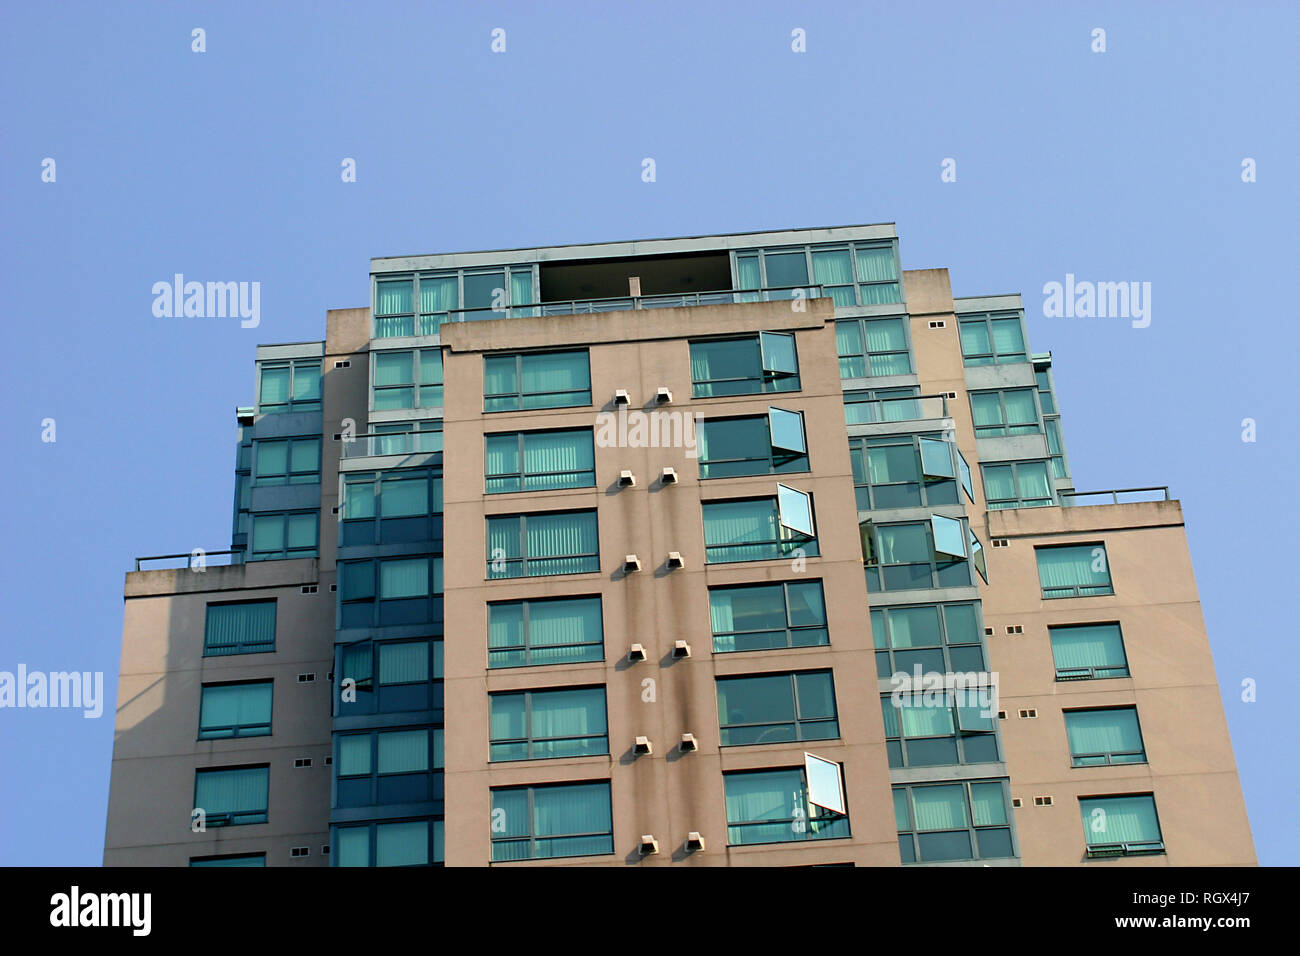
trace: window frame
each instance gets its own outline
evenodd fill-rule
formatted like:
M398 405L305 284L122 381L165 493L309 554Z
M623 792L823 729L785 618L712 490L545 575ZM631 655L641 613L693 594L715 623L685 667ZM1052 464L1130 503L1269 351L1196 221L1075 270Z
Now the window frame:
M258 361L257 394L257 415L317 411L321 411L323 406L323 379L324 375L323 358L307 358L271 359ZM268 404L263 401L263 376L266 371L286 369L290 372L286 402ZM295 399L298 373L313 370L317 373L316 398Z
M948 863L971 860L1013 859L1019 857L1019 847L1014 825L1008 778L999 777L911 783L898 783L891 786L894 793L904 792L908 816L909 829L897 829L901 857L903 866L931 863ZM927 787L955 787L962 787L966 826L946 829L921 830L917 825L912 792ZM922 859L919 851L921 834L948 834L966 831L972 855L968 857L951 857L928 860ZM971 787L975 785L997 783L1001 785L1004 823L976 825ZM981 856L978 836L980 831L1005 830L1010 844L1010 854ZM912 859L908 860L902 850L905 837L910 841ZM895 816L897 828L897 796L895 796Z
M590 349L586 348L567 348L538 351L522 351L491 353L484 353L484 414L493 414L505 412L526 412L546 409L591 407L592 400ZM586 388L539 392L523 392L524 362L530 358L558 355L583 355L586 371ZM501 359L514 358L514 377L518 390L514 392L490 393L486 392L487 362L491 359ZM585 399L581 401L556 403L524 406L525 397L552 396L563 396L567 395ZM507 407L490 407L493 401L498 401L518 399L517 403Z
M793 766L783 766L724 771L722 775L724 786L723 796L727 827L727 843L728 847L772 845L776 844L852 838L850 814L838 814L810 803L808 799L808 783L804 766ZM803 810L802 814L753 820L733 821L727 808L727 784L748 774L783 774L799 774L800 789L794 793L794 811ZM781 839L736 840L736 836L743 835L743 828L769 827L778 823L788 827L790 835ZM803 830L795 829L799 821L803 820ZM849 796L845 793L846 804Z
M793 298L793 287L771 286L768 274L767 255L785 255L803 253L808 282L803 284L811 287L820 286L834 300L833 289L853 288L853 303L836 304L836 308L853 308L865 305L890 304L905 304L905 297L898 243L896 239L876 240L853 240L824 243L807 243L779 246L762 246L732 250L730 254L732 280L737 292L737 300L743 302L757 301L770 289L789 289L792 294L782 298ZM853 279L847 283L824 283L816 281L815 253L846 252L850 260ZM886 279L867 278L859 262L859 252L873 252L888 248L891 253L893 277ZM741 286L739 261L743 256L756 258L759 269L760 289L745 289ZM896 286L897 298L889 298L884 302L877 302L867 294L868 288Z
M594 455L594 429L590 427L572 428L520 430L504 432L489 432L484 434L484 494L511 494L596 487L596 477ZM559 435L585 436L590 450L591 468L556 472L528 472L525 466L528 437ZM490 473L487 467L488 445L491 439L503 439L511 437L516 438L516 452L520 470L516 473ZM529 478L576 476L577 484L553 484L542 487L525 487ZM518 488L490 488L492 480L511 480L518 479Z
M278 486L320 484L322 454L322 441L320 436L292 436L286 438L264 439L254 440L252 457L253 467L250 483L252 487L271 487ZM285 472L263 476L257 466L260 450L265 446L283 444L285 448ZM293 465L294 443L315 443L314 467L306 471L295 471ZM305 476L307 480L300 480Z
M360 472L339 472L339 486L338 541L341 548L389 544L408 544L415 540L441 542L444 481L441 468L394 469ZM386 483L390 483L425 480L426 509L423 514L385 514L383 489ZM370 504L374 513L369 516L352 517L348 512L352 489L370 485ZM423 530L407 535L393 534L394 530L419 521L424 521ZM357 540L357 529L370 525L369 541Z
M527 836L498 836L494 830L490 839L490 858L492 863L503 863L523 860L576 858L587 856L609 856L615 853L613 830L612 784L609 778L590 780L566 781L561 783L495 787L490 788L492 813L494 820L498 809L496 793L514 793L522 791L526 794L528 830ZM606 831L587 831L539 836L535 831L536 814L535 803L536 791L542 789L588 786L603 786L609 807L610 829ZM539 841L608 838L609 849L598 853L539 855L537 851ZM497 858L496 847L527 842L530 853L526 856Z
M886 316L869 315L836 319L835 328L837 333L840 326L855 326L858 339L861 343L862 352L839 353L837 340L837 356L841 380L855 380L867 378L914 375L916 370L910 324L906 315ZM873 351L869 346L868 323L879 323L897 322L903 333L904 348ZM900 355L906 358L906 371L886 370L876 371L873 367L873 357L882 364L895 361ZM853 369L848 363L859 360L864 374L847 374Z
M805 473L811 471L807 449L807 437L806 420L802 411L792 411L771 406L767 415L746 415L702 418L697 427L699 431L697 446L707 446L710 440L704 435L709 428L738 422L763 423L768 439L766 457L755 454L744 458L729 458L709 459L702 451L698 456L699 477L701 481L751 476ZM801 455L779 448L772 443L772 411L798 416L805 449ZM751 470L715 475L705 473L711 465L743 465L752 463L755 467Z
M899 673L913 674L915 668L904 668L898 664L896 654L914 653L920 658L923 652L939 652L943 673L965 673L983 671L988 667L988 653L983 634L982 604L979 600L880 605L869 608L869 620L873 637L878 679L887 680ZM917 644L907 647L894 647L892 617L896 612L935 607L938 624L938 644ZM974 642L955 642L951 640L952 631L948 619L950 609L968 608L972 610ZM980 661L974 668L959 665L954 659L952 649L961 649L978 648ZM881 674L882 659L889 671ZM934 668L926 667L922 672L934 672Z
M490 514L485 517L485 530L487 561L486 581L573 574L596 573L600 572L600 535L597 509L589 508L520 513ZM570 555L533 557L527 554L527 519L531 516L555 516L560 515L579 515L590 516L591 526L595 536L595 548L593 552ZM510 519L518 519L518 543L519 557L492 558L491 533L493 522L504 522ZM529 574L529 561L551 562L560 561L594 561L594 567L585 566L571 570L558 570ZM518 565L521 574L494 573L493 565L495 560L505 561L507 573L512 565Z
M603 599L600 594L518 599L509 601L489 601L487 605L489 636L487 668L491 670L502 670L520 667L547 666L580 663L603 662L605 658ZM555 602L573 602L577 601L595 601L600 632L599 639L575 644L553 645L540 645L544 649L573 648L597 648L599 653L597 657L580 657L566 661L547 660L534 663L529 659L535 647L531 642L531 605ZM490 633L493 609L520 606L521 632L525 644L494 648L490 645ZM522 650L525 658L524 664L492 664L492 653Z
M269 822L270 765L266 763L196 768L195 775L192 808L204 810L204 823L207 828L258 824ZM199 781L203 776L244 771L259 770L264 772L266 785L261 809L239 811L235 810L212 812L198 803ZM241 817L253 816L261 819L235 819Z
M406 864L407 867L434 866L444 866L445 850L445 820L441 815L412 818L402 818L366 821L359 823L345 823L333 824L330 830L331 852L330 867L340 867L338 848L340 844L339 831L365 829L367 833L367 857L366 868L377 868L378 827L387 825L423 822L428 824L428 841L425 864Z
M952 728L950 733L911 735L904 733L901 712L894 718L898 733L890 734L888 718L885 722L885 737L889 767L893 769L913 769L999 763L1005 759L995 714L992 718L980 718L988 721L988 728L969 728L963 726L962 704L946 696L945 709L949 712ZM940 741L953 740L955 760L931 762L913 759L911 741ZM968 753L968 746L976 740L993 742L993 757ZM882 711L887 712L890 707L901 711L893 701L893 694L881 694ZM902 696L923 698L927 691L917 690L910 692L902 692ZM971 709L968 704L964 709Z
M246 561L292 560L306 558L318 558L320 550L320 514L317 509L264 512L252 512L246 548ZM256 550L256 535L258 522L277 517L282 522L281 535L282 544L278 551ZM308 515L313 518L314 530L314 544L309 548L289 548L289 524L291 519Z
M482 266L458 269L420 270L404 273L378 273L373 276L372 287L371 338L376 339L425 337L440 334L441 325L456 321L473 321L499 318L535 316L540 303L537 263L509 263L498 266ZM471 310L464 307L464 281L466 276L490 274L502 274L505 305L503 310ZM426 312L422 309L421 282L442 282L449 279L455 282L455 304L451 309L435 312ZM410 311L380 312L380 284L410 282ZM514 276L528 274L531 302L514 303ZM382 319L410 320L409 330L403 324L396 333L381 334ZM474 312L486 313L471 318Z
M955 443L934 437L934 433L909 433L896 435L851 436L849 440L851 465L857 510L861 512L899 508L931 508L961 503L961 486L955 457L958 452ZM916 475L915 480L909 480L874 483L870 481L870 450L874 448L901 448L910 446L913 452ZM952 475L929 474L922 442L942 442L946 445L952 465ZM875 489L915 485L919 502L877 504ZM931 501L931 496L936 496L940 500Z
M1073 544L1034 545L1036 569L1038 573L1042 600L1050 600L1089 597L1113 596L1115 592L1108 552L1104 541ZM1104 585L1081 585L1076 583L1068 586L1062 585L1049 588L1042 582L1042 568L1039 557L1042 552L1053 550L1078 549L1091 549L1092 559L1096 560L1096 550L1100 548L1105 566L1106 581L1105 590L1097 590ZM1069 590L1070 593L1061 594L1057 593L1049 594L1048 590L1055 591ZM1085 588L1095 592L1087 594L1082 593Z
M332 804L336 809L404 805L414 803L439 803L444 799L445 749L445 730L439 725L420 724L408 726L391 726L334 733L332 742L334 798ZM410 770L382 772L379 768L380 737L386 734L405 734L418 732L426 733L426 768L422 770ZM342 745L344 738L355 738L368 737L368 770L364 773L343 774L342 769ZM385 796L382 791L384 784L399 778L412 780L422 776L426 788L424 797ZM349 799L345 801L341 793L343 783L359 783L366 780L369 798L360 802Z
M1062 713L1072 768L1088 768L1100 766L1121 766L1144 765L1149 763L1145 747L1145 739L1142 731L1136 703L1106 706L1078 707L1063 708ZM1070 738L1070 717L1082 714L1095 714L1101 712L1131 712L1138 739L1141 749L1136 751L1109 751L1093 753L1075 753ZM1138 759L1116 760L1117 757L1137 757ZM1091 758L1105 758L1099 763Z
M932 527L932 518L939 517L960 522L969 538L974 535L969 528L969 518L951 518L941 515L931 515L928 519L880 522L869 519L859 522L859 529L864 548L864 562L869 593L882 593L975 586L973 555L969 551L971 541L967 541L968 554L963 559L940 560L941 555L936 549ZM923 529L929 554L930 584L919 587L886 587L884 572L885 567L920 567L921 561L896 562L887 564L879 560L882 552L879 536L880 531L884 528L919 524ZM959 564L964 564L967 569L967 581L955 583L941 581L940 574ZM867 547L867 535L870 535L870 548ZM871 562L870 557L875 557L877 561Z
M609 728L608 695L605 684L550 687L531 687L489 693L489 763L510 763L540 760L563 759L573 760L591 757L609 756ZM533 696L575 691L599 691L603 720L605 729L603 733L546 737L535 737L533 723ZM492 736L491 721L492 710L498 700L523 697L523 724L524 736L520 738L497 738ZM535 754L534 747L539 744L580 741L593 740L597 746L603 745L603 749L579 754ZM527 749L527 756L495 756L495 748L522 745Z
M1158 807L1153 792L1147 792L1093 795L1079 795L1078 799L1085 838L1085 855L1086 859L1123 856L1145 856L1166 854L1163 829L1160 823ZM1096 804L1106 801L1128 799L1145 798L1150 801L1152 814L1159 839L1154 841L1119 841L1111 843L1091 843L1089 837L1092 832L1088 816L1084 809L1085 804Z
M274 701L274 680L270 678L203 683L200 686L200 698L197 740L240 739L252 737L273 735ZM267 687L270 692L267 717L267 721L247 724L219 725L215 727L205 727L203 720L203 703L208 690L235 687L255 687ZM218 731L230 731L224 733Z
M1118 620L1100 622L1048 625L1049 645L1053 653L1053 665L1056 681L1097 680L1131 678L1131 674L1121 624ZM1055 633L1084 628L1095 628L1098 627L1114 627L1119 640L1119 648L1123 664L1091 665L1076 667L1061 667L1056 662L1055 647L1053 640ZM1120 670L1124 673L1097 675L1098 670ZM1086 670L1090 673L1085 675L1069 676L1069 672Z
M964 367L980 367L1010 364L1028 364L1030 360L1027 337L1024 322L1023 313L1019 311L995 311L989 312L958 314L959 343ZM1017 352L1002 352L998 350L994 333L993 323L1007 320L1015 320L1018 324L1018 332L1022 349ZM964 326L982 325L991 351L968 354L960 334ZM974 359L988 359L988 361L971 361Z
M337 645L334 665L340 687L342 680L352 678L355 682L356 701L343 702L340 693L336 692L333 710L334 717L368 716L433 711L440 713L443 709L443 689L445 677L443 637L430 637L379 639L370 637ZM410 644L426 644L426 679L422 681L380 681L382 648ZM384 687L403 688L417 686L426 687L426 707L383 707ZM364 647L368 652L368 676L360 678L348 673L347 657L349 651L361 651ZM371 695L363 703L362 694Z
M1057 505L1054 483L1053 467L1049 459L1020 460L991 462L980 462L982 485L986 496L985 500L986 510L1014 510L1019 508L1052 507ZM1044 469L1048 493L1048 498L1025 498L1020 496L1020 467L1025 465L1042 465ZM1011 472L1011 481L1017 495L1013 498L988 498L989 484L987 475L989 470L995 468L1009 468Z
M691 371L692 399L721 398L734 398L747 395L786 394L802 391L801 374L797 338L794 332L774 332L762 330L752 333L693 338L688 341L688 363ZM753 343L757 346L758 360L757 373L739 377L696 380L694 350L697 345L719 345L731 342ZM795 368L793 372L769 368L768 353L763 336L781 336L788 339ZM716 385L727 383L757 383L757 387L720 393L713 390Z
M1033 434L1043 434L1044 430L1042 413L1038 403L1037 387L1029 386L1012 386L1007 388L970 390L968 394L973 426L976 438L992 438L1015 437ZM1008 421L1006 401L1006 395L1013 392L1026 392L1031 395L1035 414L1033 423L1020 422L1013 424ZM1000 412L1000 423L995 425L975 425L975 397L997 395ZM1010 429L1020 429L1015 432Z
M781 514L778 497L774 495L752 497L717 499L701 502L701 514L705 532L705 564L722 564L787 559L797 550L802 550L805 556L819 556L817 536L807 536L783 524L780 519ZM726 544L708 544L708 524L705 520L712 506L766 501L770 504L772 517L777 528L778 538L755 542L746 542ZM725 553L732 553L737 549L748 549L774 546L778 553L755 557L742 557L719 560L711 555L721 550ZM811 493L798 492L808 496L810 513L816 515ZM788 535L781 535L781 529L788 531Z
M802 670L761 672L757 673L720 675L715 678L715 695L718 714L720 747L725 748L784 745L795 743L811 743L841 739L838 705L835 689L833 668L828 667ZM723 698L721 691L724 684L749 680L769 679L775 677L787 677L790 690L790 700L793 713L792 720L787 722L749 721L738 723L725 722L721 709ZM830 683L830 695L833 714L828 717L801 717L798 676L826 675ZM760 728L781 730L787 727L793 728L793 737L776 740L760 740L732 743L727 740L729 731ZM832 736L805 736L805 726L830 726L834 732Z
M270 653L276 651L276 636L278 628L278 600L274 598L239 601L220 601L208 602L205 606L205 620L203 657L220 657L254 653ZM215 607L219 608L240 606L263 605L271 605L271 642L241 643L233 645L214 645L210 643L209 636L211 609ZM213 647L229 647L238 649L213 653Z
M419 623L408 621L385 624L383 613L385 602L424 600L428 604L423 622L436 623L442 615L433 605L443 600L443 555L439 553L421 553L354 559L344 559L337 562L339 581L338 615L341 629L394 626L398 623ZM380 563L392 561L407 561L425 558L428 562L428 592L422 596L385 598L381 596ZM370 564L370 592L367 597L346 598L343 584L344 568L361 564ZM367 624L352 624L344 620L344 607L368 605L372 608L371 619Z
M369 412L406 411L444 407L444 359L440 346L425 346L414 348L377 349L370 352ZM410 382L382 385L377 384L377 368L380 358L394 355L404 355L410 358ZM403 390L409 390L412 404L381 407L378 398L385 393L398 394ZM428 404L423 401L425 389L435 389L437 400ZM437 355L436 374L432 369L433 362L426 362L425 354Z
M802 647L829 646L830 640L823 582L821 578L815 578L807 581L793 580L758 582L735 585L721 585L708 588L713 653L746 653ZM726 592L772 590L780 587L783 613L786 621L784 630L785 644L771 647L733 647L729 650L718 648L718 637L730 637L734 645L738 636L750 634L760 635L774 633L777 628L767 628L745 631L729 631L719 632L713 629L712 609L714 595ZM822 625L795 625L791 623L790 586L806 586L816 584L823 621ZM795 643L794 638L798 632L815 633L820 632L825 639L811 643Z

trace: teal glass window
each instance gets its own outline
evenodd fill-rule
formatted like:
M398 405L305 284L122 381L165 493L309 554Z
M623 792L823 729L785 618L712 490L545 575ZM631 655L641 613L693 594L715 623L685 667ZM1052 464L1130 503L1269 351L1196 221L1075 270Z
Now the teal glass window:
M887 679L900 672L913 676L919 667L921 673L966 673L983 671L986 665L978 604L969 603L887 606L870 609L870 617L879 679Z
M194 808L203 810L207 828L268 822L269 765L250 767L206 769L196 771Z
M933 414L936 410L942 414L942 401L929 396L923 402L919 397L919 388L915 386L893 388L846 391L844 396L846 424L853 425L885 422L918 420Z
M321 442L320 437L301 437L292 439L262 440L254 441L255 457L255 471L252 482L258 486L319 483Z
M272 713L273 681L217 684L204 684L201 689L199 739L212 739L269 735L271 731Z
M1165 853L1165 849L1153 794L1135 794L1120 796L1094 797L1080 797L1079 801L1088 857L1136 856Z
M1084 767L1147 762L1136 707L1066 710L1064 716L1073 767Z
M426 555L383 559L339 562L340 627L345 629L367 627L430 623L440 620L443 585L443 557Z
M903 302L896 251L892 242L875 244L855 243L854 247L860 303L864 305Z
M488 667L495 668L573 663L604 660L604 654L601 600L599 596L492 603L488 605Z
M501 493L591 487L595 485L593 434L590 428L559 431L514 432L485 435L485 469L487 493Z
M533 281L534 267L530 264L501 269L450 270L426 273L382 276L375 279L374 321L374 338L383 338L436 335L444 323L452 321L470 321L536 315Z
M487 517L487 575L489 579L594 572L599 571L599 548L596 511L548 512Z
M204 649L204 656L220 656L236 654L269 652L275 650L276 614L276 600L209 604L206 609Z
M418 866L441 865L444 859L444 823L443 819L426 818L333 827L331 850L331 865L353 867L388 866Z
M849 817L828 811L809 803L807 799L807 783L803 767L786 769L724 773L725 799L728 828L728 840L731 845L745 845L825 839L847 838L851 836Z
M289 559L318 556L318 513L314 511L281 513L257 513L252 516L250 553L248 561Z
M694 341L689 346L694 398L797 391L800 387L798 360L794 334L763 332L757 335Z
M189 867L265 867L265 852L255 854L228 855L190 858Z
M824 670L717 678L716 682L721 747L833 739L839 737L833 678L831 670Z
M829 640L822 582L815 580L711 588L709 594L714 653L722 653L826 645Z
M1039 547L1035 548L1039 576L1044 599L1063 598L1114 594L1105 547L1102 543Z
M490 694L490 760L504 761L599 755L609 754L605 691L604 687L585 687Z
M890 767L921 767L993 762L999 761L995 717L989 715L990 697L973 688L948 695L944 693L901 693L881 696L882 712Z
M912 435L850 438L850 455L858 511L867 511L906 507L932 506L959 503L958 490L953 461L954 447L948 442Z
M338 651L336 665L340 688L345 680L350 681L354 699L344 699L342 694L336 694L335 716L383 713L441 711L443 706L443 643L439 640L403 640L379 642L364 640L342 645ZM441 720L440 714L434 714L432 721Z
M439 471L428 469L395 469L379 472L351 472L343 474L343 497L340 509L340 545L346 547L362 545L440 541L442 536L441 520L443 480Z
M1101 679L1130 676L1120 625L1116 623L1053 626L1048 628L1057 680Z
M1040 406L1044 415L1051 415L1057 412L1053 395L1050 371L1044 367L1035 367L1035 374L1039 395Z
M484 412L587 406L592 403L588 351L581 350L565 352L522 353L499 355L484 356Z
M614 850L612 831L612 814L609 781L601 782L492 789L492 861L503 861L612 854Z
M965 586L973 583L964 547L960 558L956 552L960 545L960 538L954 538L948 523L962 524L955 519L944 519L937 525L945 529L939 541L934 538L935 519L943 516L934 516L930 521L878 524L869 520L860 522L860 533L869 592ZM946 553L941 548L952 548L952 552Z
M1064 454L1061 439L1059 418L1045 418L1044 425L1054 477L1060 478L1067 477L1069 473Z
M981 392L970 392L970 399L976 437L997 437L1036 433L1041 432L1034 388Z
M441 728L418 727L371 732L335 734L335 806L340 808L379 805L405 804L439 800L443 799L444 733Z
M783 524L781 511L776 498L761 498L705 502L702 506L707 563L780 559L791 555L800 548L807 557L818 555L816 538Z
M267 361L259 363L258 412L262 414L292 412L319 411L321 407L321 359L316 359Z
M1004 778L946 784L927 784L895 787L893 793L901 859L904 864L1008 858L1015 856L1009 817L1006 782Z
M434 348L417 350L377 351L373 353L372 382L372 408L376 411L422 408L434 408L443 406L443 366L441 350Z
M892 318L856 318L836 322L836 339L841 378L859 378L873 376L910 374L913 370L906 319Z
M1052 506L1054 502L1052 482L1049 478L1048 463L1044 461L1021 461L1002 464L985 464L981 466L987 507L991 510Z
M893 241L886 240L847 244L815 244L736 252L736 288L745 292L736 296L738 301L790 299L809 284L809 277L838 307L852 307L858 304L897 303L902 301L897 260Z
M377 455L438 453L444 450L443 424L440 418L376 424L371 426L371 447L366 451Z
M764 474L778 474L804 472L809 470L803 414L771 407L767 416L752 416L735 418L703 419L698 426L697 441L700 475L702 479Z
M836 307L851 307L857 305L854 283L853 255L849 248L814 249L811 254L813 270L813 282L822 287L824 294L831 297Z
M1026 346L1020 316L1016 313L990 313L974 315L963 315L959 317L959 332L964 364L970 366L1001 364L1027 361Z

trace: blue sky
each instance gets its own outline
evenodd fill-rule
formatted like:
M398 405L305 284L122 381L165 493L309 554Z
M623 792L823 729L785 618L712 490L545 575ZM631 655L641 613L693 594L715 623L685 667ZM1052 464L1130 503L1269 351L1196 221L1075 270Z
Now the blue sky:
M114 699L121 638L123 574L137 555L229 547L235 406L252 403L255 344L322 339L325 309L367 305L370 256L895 221L905 268L949 267L955 295L1023 292L1033 350L1052 350L1068 449L1079 490L1168 484L1180 499L1260 862L1300 864L1292 800L1300 785L1296 748L1294 581L1297 508L1268 496L1296 471L1294 276L1299 8L1292 4L1054 4L696 3L641 4L78 3L7 5L0 14L0 215L9 371L0 380L9 429L0 566L0 670L100 670ZM74 711L0 710L0 864L96 864L101 860L112 740L112 701L98 721ZM244 330L235 319L154 318L151 286L180 272L195 279L261 282L261 327ZM1065 278L1152 283L1151 326L1136 330L1127 320L1044 318L1041 287ZM357 183L341 182L340 162L356 159ZM191 52L193 28L206 30L206 53ZM956 160L957 181L940 182L941 162ZM1257 182L1242 182L1243 158L1257 161ZM491 52L491 30L505 29L506 52ZM806 53L791 51L793 29L806 30ZM656 160L656 182L641 181L643 158ZM1245 678L1257 681L1255 703L1239 699ZM1257 441L1241 441L1245 417L1257 421ZM40 440L45 418L56 419L56 442ZM55 159L55 182L41 182L44 158ZM1097 27L1106 30L1106 53L1091 51Z

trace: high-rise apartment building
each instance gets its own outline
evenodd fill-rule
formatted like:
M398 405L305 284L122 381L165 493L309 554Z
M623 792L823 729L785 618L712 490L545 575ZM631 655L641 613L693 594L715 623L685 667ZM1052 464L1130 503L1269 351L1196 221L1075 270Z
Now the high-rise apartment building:
M1019 295L953 298L946 269L902 270L892 224L372 260L372 307L329 311L325 341L259 347L255 405L240 408L232 543L228 553L202 553L177 541L184 566L129 573L105 863L186 865L1243 865L1256 861L1177 501L1162 488L1088 494L1073 489L1047 353L1030 352Z

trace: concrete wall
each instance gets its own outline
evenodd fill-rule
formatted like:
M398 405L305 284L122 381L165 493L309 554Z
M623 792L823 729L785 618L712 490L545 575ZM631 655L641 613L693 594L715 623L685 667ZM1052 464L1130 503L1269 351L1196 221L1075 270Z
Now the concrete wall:
M876 684L856 524L835 518L855 511L830 304L820 299L802 313L778 303L474 323L444 327L447 448L464 450L445 474L446 564L447 864L484 865L490 861L490 787L561 781L611 780L616 854L556 861L563 864L713 865L854 862L864 866L898 864L879 705L869 690ZM651 410L659 386L671 388L674 403L657 409L719 416L765 414L770 404L804 412L813 474L784 475L782 482L814 494L821 554L797 569L788 560L705 565L701 503L724 498L775 495L776 476L699 481L698 464L683 448L596 448L596 488L484 497L483 435L486 431L592 426L599 410L611 411L614 389L627 389L633 410ZM844 763L853 839L728 848L722 771L801 766L805 749ZM719 749L715 676L832 667L842 739L820 743ZM610 756L493 763L487 759L490 691L595 684L607 687ZM602 596L607 659L601 663L486 670L487 601L590 593ZM823 579L832 644L828 647L712 655L708 586L812 578ZM597 573L486 581L485 515L570 508L597 509L602 569ZM761 330L795 330L804 388L798 393L692 400L688 336ZM492 349L589 345L594 408L482 414L482 352ZM658 837L662 853L642 860L636 850L642 833ZM687 856L682 847L688 831L700 831L707 851ZM634 759L630 749L638 734L651 738L655 753ZM673 748L687 731L699 740L699 751L683 755ZM643 571L625 577L620 567L629 552L641 557ZM648 660L630 665L625 657L633 641L645 645ZM669 551L681 552L686 567L671 572L662 566ZM663 466L675 468L681 480L665 487L656 480ZM621 469L633 470L638 484L620 490L616 480ZM691 644L690 659L671 660L675 640ZM654 681L655 701L642 699L646 680Z

